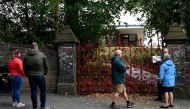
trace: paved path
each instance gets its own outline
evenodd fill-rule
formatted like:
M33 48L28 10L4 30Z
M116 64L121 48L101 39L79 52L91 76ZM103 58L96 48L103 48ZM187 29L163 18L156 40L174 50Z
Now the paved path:
M48 92L47 97L47 106L51 107L51 109L109 109L109 105L111 101L112 100L108 97L98 97L100 98L93 96L76 96L66 96L54 94L49 94ZM32 109L30 98L30 94L29 93L27 94L22 94L22 101L27 104L26 105L25 107L19 108L11 107L11 99L9 95L7 94L1 94L0 97L0 109ZM131 100L136 102L135 107L132 109L159 109L159 107L163 104L160 102L156 102L151 99L153 98L146 98L145 100L138 98L140 99L132 99L131 97ZM190 99L175 99L175 102L174 106L176 106L172 109L190 109ZM119 99L117 102L118 106L122 107L121 108L121 109L125 109L125 104L122 99Z

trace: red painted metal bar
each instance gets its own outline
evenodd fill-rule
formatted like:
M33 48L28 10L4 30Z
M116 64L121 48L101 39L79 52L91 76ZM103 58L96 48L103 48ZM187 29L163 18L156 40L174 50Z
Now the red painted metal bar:
M108 56L109 59L107 60L110 60L110 55L111 51L110 50L111 45L110 42L111 44L110 37L110 33L107 34L108 43L108 47L109 51Z
M110 62L111 57L110 52L111 54L111 47L110 49L111 45L110 42L111 44L110 37L111 37L109 32L107 36L108 40L108 48L109 50L107 64L109 65L106 65L107 71L108 71L108 75L106 76L110 76L107 78L109 79L107 85L108 83L108 90L111 90L111 60ZM106 87L106 86L105 85L105 87Z
M121 33L119 31L118 36L118 46L120 50L121 47Z
M91 63L91 54L90 53L92 49L91 43L89 41L88 47L87 45L88 49L88 52L89 50L88 54L85 55L89 56L87 58L88 72L89 77L88 81L87 85L88 83L88 92L91 93L92 93L92 85L93 87L92 79L91 66L90 61Z
M140 85L143 86L143 63L141 58L140 65ZM143 47L141 45L141 40L142 39L138 40L139 44L139 48ZM142 91L144 87L142 87L139 89L139 93L141 89Z
M143 69L142 60L140 63L140 79L142 85L143 79Z
M132 59L132 49L131 45L129 45L130 49L130 80L132 76L132 66L133 68Z
M134 54L133 59L133 63L137 63L137 57L136 59L137 52L137 48L136 47L132 47L134 48L131 50L133 50L132 54Z
M152 68L151 73L151 80L152 82L148 84L151 84L152 93L153 95L153 92L154 88L155 88L153 84L153 81L154 77L153 79L154 73L154 67L152 63L151 66L151 70Z
M101 71L100 71L101 69L100 66L101 68L100 63L101 65L100 60L100 56L101 58L100 53L100 34L99 32L98 41L98 83L100 80ZM97 85L98 87L98 92L101 91L101 86L98 85L102 85L100 84Z

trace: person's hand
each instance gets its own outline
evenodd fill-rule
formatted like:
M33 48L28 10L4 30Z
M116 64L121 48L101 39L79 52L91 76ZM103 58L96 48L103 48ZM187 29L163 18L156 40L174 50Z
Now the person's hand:
M129 69L129 66L127 64L126 69Z
M27 81L28 80L27 77L23 77L24 81Z
M159 83L162 84L162 82L163 81L159 80Z

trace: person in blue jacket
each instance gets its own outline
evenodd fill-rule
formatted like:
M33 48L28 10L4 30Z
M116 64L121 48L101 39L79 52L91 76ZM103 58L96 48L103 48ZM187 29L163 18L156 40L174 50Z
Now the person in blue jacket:
M128 67L122 60L122 52L121 50L117 50L116 49L115 54L111 59L111 65L112 79L112 83L114 87L113 86L114 90L114 93L112 102L110 106L111 109L118 109L118 107L116 107L115 103L115 99L118 98L121 93L122 93L125 99L127 104L127 108L133 107L131 106L135 103L131 103L128 98L127 91L126 93L125 81L126 69L128 69Z
M173 107L173 89L175 85L176 69L174 64L172 60L171 59L170 54L164 54L163 61L164 59L164 61L160 68L159 76L158 80L159 80L162 86L162 88L164 95L164 104L165 102L164 106L159 107L161 108L164 108Z

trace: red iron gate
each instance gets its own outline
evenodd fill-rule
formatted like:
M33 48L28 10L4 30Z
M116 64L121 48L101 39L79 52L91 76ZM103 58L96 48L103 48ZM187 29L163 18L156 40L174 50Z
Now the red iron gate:
M131 43L127 46L123 47L121 43L120 36L118 40L119 42L117 47L111 47L109 37L108 40L108 46L106 47L101 47L100 44L100 38L99 41L98 47L94 46L90 43L85 46L78 46L78 76L78 83L77 81L78 87L78 94L80 95L84 94L99 93L107 93L112 92L111 73L111 68L110 61L111 57L116 49L122 49L123 53L123 58L126 63L131 67L127 70L126 83L127 91L130 93L151 94L155 94L157 90L156 86L157 82L158 66L159 68L159 66L152 63L152 55L155 54L160 53L160 49L156 49L143 47L141 45L141 39L139 42L139 46L134 47Z

